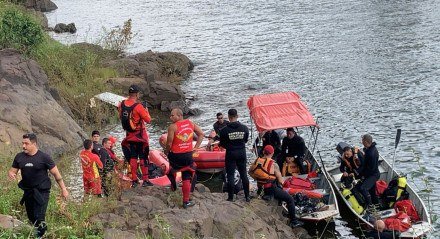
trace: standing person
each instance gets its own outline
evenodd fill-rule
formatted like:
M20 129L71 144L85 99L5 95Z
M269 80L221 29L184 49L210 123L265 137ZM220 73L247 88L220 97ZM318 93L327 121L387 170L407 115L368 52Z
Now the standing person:
M233 201L234 189L234 172L236 168L237 168L241 178L246 202L250 202L249 191L249 180L247 176L246 167L247 158L246 157L246 148L245 146L248 140L249 135L249 131L247 127L238 121L238 115L236 109L230 109L228 112L228 116L230 123L220 131L220 145L226 149L225 162L225 166L227 175L228 189L228 201Z
M100 159L97 155L92 152L93 146L93 141L86 139L83 143L84 148L80 153L81 163L83 172L83 176L84 194L90 194L98 196L101 196L102 192L101 178L98 169L102 169L103 165Z
M303 138L298 135L294 130L293 128L287 128L287 136L282 140L281 149L281 155L280 160L278 164L281 168L286 159L286 157L292 157L294 158L294 162L296 163L300 170L301 174L305 174L307 170L307 166L305 165L304 164L304 158L306 150L306 146Z
M61 175L57 167L51 157L38 149L37 140L37 136L31 132L22 136L22 144L23 152L17 154L15 157L11 167L8 172L8 176L10 179L15 181L18 172L20 169L22 178L18 185L24 192L23 196L20 202L21 205L25 204L25 206L28 218L36 229L36 237L38 238L43 236L47 229L45 218L46 210L48 205L51 186L51 181L48 175L48 171L53 175L57 183L61 189L61 195L66 200L69 194L65 186Z
M220 134L220 130L224 128L229 122L229 121L224 119L223 116L224 115L220 112L216 114L217 121L213 124L213 128L217 136Z
M364 147L363 165L362 169L359 173L363 180L359 187L359 190L365 200L366 208L371 205L371 203L377 204L378 200L376 195L375 190L376 181L380 178L379 165L379 154L377 149L376 144L373 140L372 136L370 134L366 134L362 136L362 143Z
M129 89L129 94L128 99L122 101L118 107L119 115L122 126L126 132L126 136L121 144L126 159L129 159L131 171L132 187L135 187L139 184L137 176L138 160L141 169L143 182L142 186L152 186L153 184L149 181L148 174L148 168L149 160L148 162L149 148L149 139L145 123L151 123L151 118L149 112L139 101L139 96L140 88L136 85L131 85Z
M100 143L100 132L98 130L94 130L93 132L92 130L92 137L93 145L92 152L100 157L100 152L103 147ZM103 162L102 162L103 164L105 163Z
M287 203L288 214L290 221L289 225L293 228L302 226L304 224L296 218L295 213L295 203L293 197L283 190L282 186L278 186L283 184L283 179L279 168L275 161L272 158L274 154L274 149L271 145L267 145L262 149L263 156L256 159L255 163L250 166L249 172L257 181L258 187L264 189L264 195L268 198L274 198Z
M102 142L103 148L101 151L101 161L105 162L104 164L102 176L102 184L103 192L105 196L109 196L110 191L111 189L110 187L112 179L114 169L115 165L115 161L117 161L116 157L112 150L111 151L112 144L111 140L108 138L103 138Z
M182 185L183 207L186 208L196 205L190 200L191 180L194 180L195 167L193 163L193 140L194 132L197 136L197 140L194 148L200 147L204 136L204 134L200 127L188 119L183 119L183 114L182 109L176 108L171 111L170 119L173 123L168 128L166 146L164 152L168 157L171 168L170 173L167 175L171 182L171 187L173 191L176 190L176 185L174 172L178 170L182 170Z

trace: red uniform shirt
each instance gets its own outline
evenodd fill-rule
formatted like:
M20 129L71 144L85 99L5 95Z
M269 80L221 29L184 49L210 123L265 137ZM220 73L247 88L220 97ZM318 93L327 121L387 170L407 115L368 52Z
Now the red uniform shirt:
M182 120L174 123L177 125L177 129L174 134L174 137L171 148L171 152L176 153L182 153L191 152L193 149L193 145L194 125L190 120L186 119L187 120Z
M103 165L98 155L86 150L82 150L80 154L82 168L83 170L83 178L88 179L98 178L99 177L98 168L103 168Z

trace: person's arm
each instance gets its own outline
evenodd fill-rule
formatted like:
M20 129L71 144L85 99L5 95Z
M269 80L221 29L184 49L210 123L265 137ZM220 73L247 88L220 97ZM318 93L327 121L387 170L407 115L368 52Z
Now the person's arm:
M197 124L193 123L194 127L194 132L195 132L197 136L197 140L195 145L194 147L195 149L199 148L203 140L204 136L204 134L202 130Z
M283 159L286 155L286 153L287 145L285 137L282 141L281 148L281 156Z
M102 160L106 160L107 158L105 155L103 158L101 158L96 155L92 155L92 156L96 156L97 157L92 157L92 161L96 163L99 169L102 169L103 168L103 164L101 160L102 159ZM104 148L103 150L105 150Z
M57 183L61 189L62 191L62 197L66 199L69 195L69 192L68 192L66 187L64 183L61 175L57 167L58 166L54 166L53 168L48 171L54 176L54 177Z
M151 122L151 117L149 113L148 109L144 108L142 104L140 104L135 107L139 109L138 111L141 118L144 122L149 123Z
M16 180L16 176L19 170L18 168L11 167L8 172L8 176L10 180Z
M276 177L276 178L280 185L283 185L284 181L278 165L275 161L273 164L274 168L274 173Z
M169 153L173 142L174 136L176 130L176 126L175 124L171 124L168 128L167 133L167 139L164 151L165 155L169 155L167 154Z
M244 138L244 142L247 143L248 142L249 134L249 130L247 126L243 125L245 129L244 128L245 133Z

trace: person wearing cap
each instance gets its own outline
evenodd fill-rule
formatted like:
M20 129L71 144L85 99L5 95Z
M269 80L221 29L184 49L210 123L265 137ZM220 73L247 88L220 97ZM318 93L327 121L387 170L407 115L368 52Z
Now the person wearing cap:
M249 187L249 180L247 176L246 167L247 162L246 153L246 144L248 140L249 136L249 132L248 127L242 124L238 120L238 115L236 109L229 109L228 113L228 117L230 122L227 126L220 130L220 146L226 149L225 161L225 165L227 177L228 187L228 196L227 201L234 201L234 173L237 167L241 179L243 184L243 188L246 202L250 202Z
M280 201L283 201L287 203L288 214L290 221L289 226L293 228L302 226L304 224L296 218L295 213L295 203L293 197L281 188L284 182L278 165L272 158L274 154L274 148L270 145L266 145L263 149L263 156L256 160L262 164L260 165L265 165L268 167L265 171L269 173L268 178L270 179L261 181L257 179L258 186L263 188L264 192L263 198L274 198Z
M45 220L45 216L49 200L51 185L51 181L48 176L48 172L53 175L61 190L61 195L66 200L69 194L58 169L51 157L47 154L38 149L37 140L37 136L32 133L28 133L22 136L22 144L23 152L17 154L15 157L11 167L8 172L8 176L10 180L16 181L18 171L21 171L21 180L17 186L24 191L20 204L25 206L28 218L36 230L36 237L39 238L45 234L47 227Z
M131 170L132 187L136 187L139 183L137 176L138 160L141 169L143 182L142 186L152 186L153 184L149 181L148 174L148 168L149 160L148 162L149 148L149 139L145 123L151 123L151 118L149 112L141 103L139 94L140 90L137 85L131 85L129 89L129 94L128 99L122 101L118 107L119 117L123 127L126 132L126 136L121 144L124 155L129 162Z

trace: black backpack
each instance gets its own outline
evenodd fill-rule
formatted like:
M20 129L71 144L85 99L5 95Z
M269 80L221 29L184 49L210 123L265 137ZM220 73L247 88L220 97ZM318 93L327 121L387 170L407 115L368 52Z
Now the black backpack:
M125 105L125 100L121 102L121 115L120 117L122 126L125 131L130 132L134 132L136 127L136 125L134 125L132 119L133 119L133 115L132 117L133 109L140 103L135 103L131 106L129 107Z

